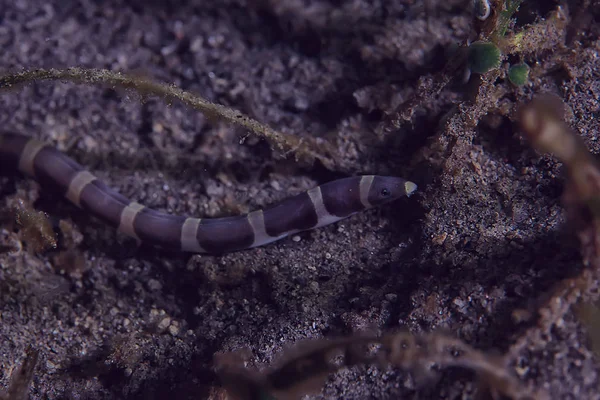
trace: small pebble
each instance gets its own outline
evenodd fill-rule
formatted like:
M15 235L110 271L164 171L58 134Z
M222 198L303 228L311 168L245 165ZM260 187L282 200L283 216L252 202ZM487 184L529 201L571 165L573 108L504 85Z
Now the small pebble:
M318 282L314 281L312 281L309 285L312 291L316 293L319 291L319 286Z
M47 370L53 371L54 370L57 368L55 364L49 360L46 361L46 366Z
M282 190L281 189L281 187L278 181L271 181L270 184L272 188L278 191Z
M180 329L179 324L175 321L169 326L168 330L169 332L172 336L177 336L179 333Z
M154 291L158 291L162 289L162 283L155 279L150 279L147 284L149 290Z
M171 319L168 317L166 317L160 321L157 327L158 327L159 330L165 330L171 323Z

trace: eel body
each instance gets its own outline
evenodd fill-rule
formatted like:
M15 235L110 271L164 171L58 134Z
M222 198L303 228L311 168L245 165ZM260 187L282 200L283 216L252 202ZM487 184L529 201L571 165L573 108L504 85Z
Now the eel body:
M74 204L127 235L150 245L189 252L219 254L264 245L300 231L309 230L333 223L360 211L389 202L403 196L409 196L417 189L415 184L402 178L371 175L351 177L332 181L287 199L275 205L243 215L220 218L196 218L166 214L146 207L136 202L131 201L107 186L75 161L53 147L37 140L17 133L0 132L0 173L10 170L17 170L35 179L45 189L59 192Z

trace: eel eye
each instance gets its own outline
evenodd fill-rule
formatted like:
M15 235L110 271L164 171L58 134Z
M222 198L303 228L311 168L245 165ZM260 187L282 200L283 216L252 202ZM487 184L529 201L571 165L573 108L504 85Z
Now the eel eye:
M381 195L384 197L387 197L391 195L391 193L389 189L385 188L384 187L381 191Z

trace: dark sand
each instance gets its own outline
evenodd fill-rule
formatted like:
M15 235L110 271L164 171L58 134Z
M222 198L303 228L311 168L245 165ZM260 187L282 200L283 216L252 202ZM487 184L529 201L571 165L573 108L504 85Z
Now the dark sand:
M223 216L258 208L336 177L361 173L391 174L405 177L419 184L418 196L261 248L218 257L181 255L137 246L56 195L40 191L32 181L14 176L0 178L2 204L15 195L36 200L35 207L73 226L66 236L82 239L76 250L85 258L84 268L68 269L50 253L0 253L0 389L30 344L41 351L30 394L33 399L101 399L220 398L223 394L213 370L212 354L248 347L256 364L269 363L287 345L305 338L330 337L363 330L427 332L442 329L489 353L506 353L514 342L535 330L535 321L515 322L514 310L530 308L538 297L561 280L582 270L577 241L566 227L560 200L563 184L560 162L536 153L520 136L516 125L494 109L472 131L448 121L461 97L460 85L450 86L417 110L413 120L383 137L373 133L387 111L410 98L421 76L441 70L445 47L468 37L472 21L467 0L393 1L254 0L172 1L68 1L2 0L0 8L0 69L80 66L138 73L179 86L238 109L284 133L325 138L338 147L343 160L333 172L319 165L308 167L275 157L267 143L228 125L211 123L202 115L178 103L168 106L159 98L143 100L129 91L52 81L28 85L1 96L0 124L3 128L21 131L56 144L125 195L155 209L197 216ZM515 89L503 80L501 106L511 115L517 102L544 90L556 93L571 107L570 122L596 154L600 150L598 24L600 5L590 7L577 50L558 65L552 51L568 52L558 46L527 59L540 61L536 75L525 88ZM540 340L530 340L514 359L510 369L527 385L548 389L556 399L598 399L599 363L588 346L585 328L570 311ZM472 372L450 369L422 387L404 370L363 367L332 374L318 399L473 398L477 385ZM6 220L0 230L3 245L20 240L16 232ZM529 17L552 11L553 3L530 1Z

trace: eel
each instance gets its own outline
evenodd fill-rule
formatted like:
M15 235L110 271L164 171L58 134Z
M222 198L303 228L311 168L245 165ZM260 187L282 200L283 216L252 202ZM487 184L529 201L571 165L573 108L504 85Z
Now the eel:
M163 248L195 253L221 254L268 244L298 232L318 228L338 221L358 212L413 194L417 187L414 183L398 177L373 175L356 176L335 180L289 198L269 207L242 215L219 218L195 218L168 214L151 209L127 198L110 188L74 160L50 145L19 133L0 132L0 173L14 169L36 180L42 188L60 193L72 203L139 242Z

